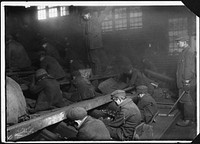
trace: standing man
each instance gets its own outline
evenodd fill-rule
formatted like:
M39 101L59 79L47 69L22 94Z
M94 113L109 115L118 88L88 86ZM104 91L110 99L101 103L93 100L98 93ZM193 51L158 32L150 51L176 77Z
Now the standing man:
M126 97L126 94L124 90L115 90L111 95L112 100L119 106L119 108L115 117L114 120L109 121L107 120L103 120L109 131L111 136L114 140L132 140L133 134L136 127L137 126L141 123L141 115L140 111L135 103L130 99Z
M106 16L113 7L106 7L104 11L98 16L97 15L99 14L89 12L85 12L84 17L83 17L86 22L85 28L86 44L88 51L89 56L93 65L92 68L95 75L99 75L106 70L107 57L103 47L102 38L102 34L101 25Z
M195 119L196 97L196 73L195 58L195 54L194 52L188 44L189 37L187 36L183 36L185 37L178 37L180 38L176 39L177 43L178 46L183 49L183 50L180 55L178 60L177 73L177 86L179 90L179 95L180 97L182 93L185 92L183 96L180 100L180 109L182 116L182 120L178 121L177 124L177 125L182 126L187 126L191 124Z
M78 131L78 132L75 139L78 140L111 140L111 138L108 130L102 121L98 119L92 118L91 116L87 115L87 112L84 108L80 107L73 107L75 108L71 108L67 114L67 118L68 118L71 120L75 121L75 127Z

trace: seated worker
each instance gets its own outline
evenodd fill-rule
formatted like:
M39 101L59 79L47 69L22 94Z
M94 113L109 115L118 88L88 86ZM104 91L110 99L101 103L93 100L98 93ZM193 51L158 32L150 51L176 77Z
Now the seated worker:
M153 117L158 111L157 105L155 100L153 98L148 92L148 87L144 85L141 85L136 87L136 91L138 95L137 100L137 105L140 110L142 118L142 121L146 122L144 123L149 123Z
M151 94L153 94L154 90L154 86L151 83L153 82L149 80L151 79L146 78L146 76L137 69L132 67L134 66L130 65L128 66L123 67L124 72L121 74L120 79L120 80L125 81L121 78L126 78L125 80L127 84L128 82L128 86L134 86L136 87L140 85L146 85L148 88L148 92Z
M75 87L77 90L76 92L71 95L71 99L70 97L69 100L74 102L75 101L79 101L88 99L93 98L97 96L100 96L101 94L95 91L95 88L88 79L84 78L79 71L76 71L72 73L73 78L72 83Z
M69 103L66 103L63 98L59 83L52 77L49 75L48 74L45 69L38 69L36 72L36 77L35 75L36 80L36 84L34 79L30 86L30 91L38 95L38 96L35 107L34 108L29 110L30 113L34 113L38 111L41 111L50 109L56 107L63 107L69 105Z
M10 69L17 70L19 70L30 69L31 65L31 61L23 45L15 40L12 35L7 35L6 38L6 67Z
M48 74L55 78L56 80L61 81L66 79L66 74L62 67L61 66L56 59L52 57L47 55L43 52L44 53L40 53L40 67L44 69L48 72Z
M42 41L43 41L42 47L43 47L47 54L48 55L55 58L61 65L62 62L61 57L59 52L49 41L45 36Z
M87 115L87 111L84 108L80 107L77 107L70 109L68 113L67 114L67 118L71 119L69 120L74 120L76 124L75 127L78 131L77 135L75 139L78 140L111 140L110 134L104 123L100 120Z
M111 137L115 140L132 140L133 134L136 127L138 125L141 123L141 115L140 111L135 103L130 99L126 97L126 95L125 91L121 90L115 90L111 95L112 100L119 106L118 110L115 117L114 116L114 120L106 120L104 119L103 121L105 124L110 133Z

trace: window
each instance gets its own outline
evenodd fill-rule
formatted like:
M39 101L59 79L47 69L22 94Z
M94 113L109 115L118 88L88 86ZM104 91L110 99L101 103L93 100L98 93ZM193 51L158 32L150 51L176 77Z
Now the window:
M142 12L140 8L138 7L130 7L130 14L129 12L130 16L130 29L142 28Z
M142 28L143 25L142 20L142 11L140 7L118 7L120 8L115 8L114 11L110 11L110 12L107 16L102 23L102 31L105 32L114 30L118 30L135 29ZM102 14L102 11L101 12Z
M182 50L182 49L178 47L175 40L178 37L176 36L182 35L186 35L188 34L188 30L187 25L188 27L187 18L172 18L170 19L169 19L168 23L169 33L168 31L169 41L169 53L177 52L181 52Z
M37 11L38 15L38 20L42 20L44 19L56 17L61 16L69 15L69 7L67 6L60 6L62 7L54 6L38 6L37 9L38 13Z
M47 18L46 13L46 11L45 6L39 6L37 7L38 11L38 18L39 20L43 20Z
M120 30L127 29L127 17L126 8L119 8L114 10L115 16L115 28L116 30Z
M107 15L102 23L102 28L103 32L108 31L112 31L113 26L112 17L112 11L110 11L108 15ZM103 12L102 10L101 13Z
M58 15L57 10L57 8L50 8L49 11L49 16L50 18L55 17L59 16Z
M61 8L60 6L60 16L70 15L69 14L69 7L62 6Z

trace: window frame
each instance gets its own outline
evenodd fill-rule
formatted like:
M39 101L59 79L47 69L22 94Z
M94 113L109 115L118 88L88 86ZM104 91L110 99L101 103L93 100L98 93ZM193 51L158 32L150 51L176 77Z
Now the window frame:
M186 16L174 16L176 17L172 17L168 18L168 32L169 46L168 53L171 55L177 54L181 52L182 50L182 48L179 48L175 40L179 35L189 35L189 31L188 26L189 22L188 21L188 17Z

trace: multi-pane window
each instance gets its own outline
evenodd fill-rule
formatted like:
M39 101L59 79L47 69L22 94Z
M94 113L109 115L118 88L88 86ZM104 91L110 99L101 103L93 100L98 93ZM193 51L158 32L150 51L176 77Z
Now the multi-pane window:
M63 6L61 7L60 8L60 16L70 15L69 14L69 9L68 8L70 7Z
M37 7L38 11L38 19L41 20L46 19L47 18L46 13L46 11L45 6L39 6Z
M42 20L44 19L56 17L61 16L69 15L69 7L67 6L60 6L62 7L56 6L39 6L37 7L38 13L38 20Z
M58 15L57 8L50 8L49 11L49 16L50 18L55 17L59 16Z
M142 19L142 11L140 7L120 7L115 9L109 13L102 23L102 31L105 32L115 30L135 29L142 28L143 24ZM103 12L102 10L101 13Z
M112 31L113 26L112 15L112 11L110 11L108 15L107 15L102 23L102 28L103 32L108 31ZM102 10L101 13L103 12Z
M120 30L127 29L127 15L126 8L118 8L114 10L115 24L115 28L116 30Z
M130 29L141 28L142 28L142 12L140 8L138 7L130 7L130 11L129 9L130 13L129 12L130 17Z
M168 31L169 39L169 53L177 52L181 52L182 50L182 49L178 47L176 42L175 40L178 36L183 35L188 35L188 27L187 29L188 25L187 18L171 18L171 20L170 18L168 22L169 28L169 33Z

